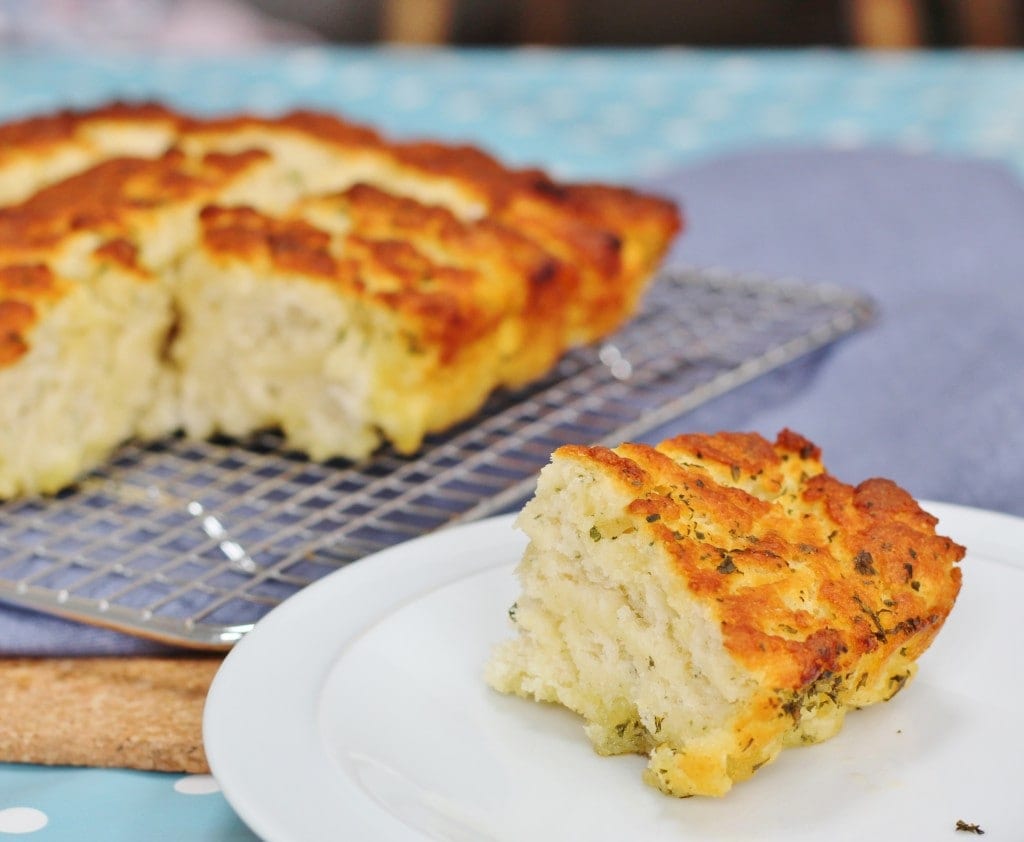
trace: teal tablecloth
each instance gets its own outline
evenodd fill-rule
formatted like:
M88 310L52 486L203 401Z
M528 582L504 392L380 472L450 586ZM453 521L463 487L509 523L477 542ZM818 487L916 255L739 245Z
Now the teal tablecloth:
M777 168L822 182L817 200L840 199L844 185L861 173L873 196L883 203L899 199L892 158L871 151L840 179L828 154L771 150L888 148L906 153L908 180L933 204L941 204L945 189L994 189L961 212L978 244L949 242L952 268L943 281L950 307L967 307L978 271L1000 278L996 286L977 285L978 294L993 296L989 324L1003 324L999 342L1019 353L1019 314L1000 313L1000 291L1015 283L1018 264L1003 255L988 267L977 250L1020 238L1014 214L1024 212L1012 172L1024 171L1024 56L1016 54L957 54L869 57L824 52L745 54L673 50L571 53L552 51L434 53L306 49L292 51L213 57L116 55L92 58L30 53L0 55L0 118L118 98L158 98L187 109L276 111L301 105L332 109L375 124L394 135L464 139L483 145L513 164L540 164L561 177L657 183L686 196L689 182L695 197L691 254L700 260L735 257L741 268L776 272L812 268L820 281L857 282L847 265L830 274L821 260L805 262L800 241L765 242L793 231L773 216L774 200L754 184L770 184ZM21 832L35 840L212 840L253 838L207 779L120 771L48 769L0 765L0 837ZM893 230L863 271L899 276L899 246L905 240L958 229L956 201L933 223L914 228L914 214L905 208L892 218L912 231ZM855 260L858 234L842 217L827 225L792 190L778 202L784 213L800 214L820 256L821 238L836 237L836 255ZM993 465L999 485L957 502L984 502L1024 514L1020 470ZM797 368L781 375L772 403L758 418L774 422L789 394L797 418L809 410L799 394L816 373ZM1007 379L1000 418L1021 418L1024 371L1013 356L1002 359ZM871 356L871 339L859 337L836 366L855 365L854 354L870 365L909 365L906 360ZM744 413L726 402L700 416L702 421L743 419ZM922 492L957 487L957 477L928 476ZM982 364L985 356L962 338L961 358ZM944 342L915 322L926 356L929 342ZM854 206L862 223L873 215L867 198ZM963 387L971 385L972 369L950 372ZM953 162L943 170L942 159L989 159L993 164ZM988 418L983 433L1000 436L999 424ZM940 258L917 270L943 273ZM929 458L906 440L911 460ZM768 224L752 224L750 214L761 214ZM969 424L972 406L957 408ZM906 413L927 412L929 407L906 407ZM732 230L731 216L747 220ZM892 463L911 474L912 463Z
M160 98L181 106L211 112L233 109L279 110L299 105L338 109L397 134L469 139L486 146L513 164L541 163L563 177L633 180L686 161L754 145L791 143L845 147L879 143L916 151L987 156L1024 168L1024 58L1015 53L892 55L868 57L824 51L768 53L710 53L680 49L568 53L547 50L439 52L303 49L222 57L141 56L123 55L89 58L26 53L0 54L0 119L61 106L83 106L113 98Z

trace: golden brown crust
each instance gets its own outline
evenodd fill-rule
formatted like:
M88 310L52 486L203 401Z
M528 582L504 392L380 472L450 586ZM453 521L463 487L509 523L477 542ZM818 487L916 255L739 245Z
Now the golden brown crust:
M571 317L576 341L589 341L618 327L633 310L644 283L683 224L678 208L672 202L621 187L591 184L569 185L556 183L538 169L509 169L478 148L425 141L390 142L371 130L329 115L300 111L266 121L243 115L218 121L194 121L184 133L227 134L247 128L297 132L349 152L355 151L376 156L391 171L409 173L421 180L454 184L481 204L487 218L524 237L566 265L573 266L577 275Z
M167 203L209 195L227 184L230 179L256 162L266 160L266 154L255 150L232 155L210 154L198 159L186 157L181 151L171 150L159 158L151 159L125 157L112 159L39 191L23 202L0 210L0 255L32 251L44 252L55 247L69 235L83 231L122 236L132 216Z
M144 277L148 277L139 265L139 258L138 247L125 237L116 237L104 242L95 249L93 254L101 260L110 260L124 268L138 273Z
M17 153L44 153L56 144L74 139L83 127L99 122L106 121L129 123L165 122L177 125L183 120L176 112L158 103L152 102L131 103L123 102L114 102L91 109L73 110L69 109L0 124L0 163L6 155Z
M460 264L482 261L495 264L525 280L529 287L531 300L540 299L540 291L558 286L560 295L569 296L575 292L576 277L570 266L559 261L529 238L512 228L492 219L463 221L446 208L424 204L408 198L393 195L367 184L358 184L333 198L339 211L348 214L354 232L375 239L395 239L432 246Z
M495 315L520 320L524 334L528 330L534 354L544 357L548 366L565 348L570 305L579 293L580 275L574 266L553 256L529 237L494 219L463 220L446 208L424 204L408 198L396 196L367 184L358 184L340 194L317 198L305 206L344 215L347 221L349 237L365 242L403 242L422 255L460 271L460 286L475 297L479 308L491 324ZM512 375L513 383L523 379Z
M678 208L670 202L624 188L607 185L558 184L538 169L509 169L481 150L467 146L455 146L429 142L383 144L381 148L399 164L422 173L457 181L485 200L490 212L498 219L511 220L551 217L552 235L559 234L589 261L611 275L617 270L623 239L639 227L656 226L669 239L678 231L680 224ZM555 219L564 223L564 227L553 225Z
M201 213L203 245L215 259L239 259L263 272L268 279L285 277L306 278L330 284L342 295L365 300L401 316L410 339L423 346L437 349L440 362L449 361L463 348L493 328L505 313L486 311L487 278L478 271L446 265L431 259L408 242L394 239L372 239L352 233L334 242L328 234L301 220L273 218L249 208L225 208L210 206Z
M238 257L247 261L286 271L295 271L309 276L342 281L338 274L338 264L329 252L330 235L301 220L274 218L248 207L228 208L212 205L203 209L200 214L203 245L213 253Z
M44 264L15 264L0 267L0 367L14 363L28 352L30 345L29 336L39 317L39 309L44 302L53 300L61 295L61 288L52 272Z
M926 649L950 612L959 590L962 547L933 531L937 520L922 510L912 497L889 480L872 479L853 487L825 473L817 446L789 431L782 431L774 445L756 434L683 435L658 445L626 444L615 449L562 447L556 456L586 462L630 488L635 496L627 512L671 555L680 585L715 609L727 651L776 690L801 693L826 676L841 676L849 691L893 662L914 660ZM894 677L893 693L905 677Z
M386 146L386 141L373 129L325 113L299 109L277 117L262 117L250 114L238 114L212 118L182 117L181 135L198 133L231 135L245 130L283 129L305 134L331 144L352 149L361 149Z

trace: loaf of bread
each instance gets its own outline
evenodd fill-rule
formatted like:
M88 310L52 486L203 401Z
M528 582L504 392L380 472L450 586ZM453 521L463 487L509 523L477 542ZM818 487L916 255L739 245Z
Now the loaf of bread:
M963 547L935 534L936 521L892 481L872 478L853 488L832 477L822 466L818 447L786 430L772 443L755 434L683 435L656 446L626 443L616 448L565 446L556 451L517 522L531 540L517 571L523 591L510 612L517 634L497 647L487 667L487 680L498 690L565 706L583 716L587 736L599 754L642 753L650 757L645 780L672 796L721 795L791 746L822 741L838 732L847 711L892 698L915 673L916 662L941 628L958 595Z
M191 118L157 105L114 105L92 111L53 115L0 126L0 421L0 497L59 490L102 461L128 437L155 438L181 429L193 438L280 428L288 444L316 458L363 459L387 442L403 453L415 453L426 437L473 415L496 388L522 386L547 373L567 349L605 336L628 319L681 223L673 204L620 187L556 183L537 170L510 170L476 148L421 142L393 142L368 129L322 113L298 112L281 117Z

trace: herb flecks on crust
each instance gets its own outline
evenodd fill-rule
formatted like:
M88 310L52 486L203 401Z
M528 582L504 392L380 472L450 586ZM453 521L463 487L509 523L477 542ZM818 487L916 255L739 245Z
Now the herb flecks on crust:
M498 647L488 667L488 681L499 690L562 704L583 715L588 735L599 753L641 752L650 757L646 780L671 795L720 795L776 757L783 747L822 741L838 732L847 711L892 698L907 686L919 658L941 628L959 592L962 547L935 532L936 520L892 481L874 478L851 487L826 472L817 446L788 430L771 442L756 434L683 435L652 446L628 443L615 448L568 445L557 450L518 522L531 539L518 571L523 587L516 605L516 637Z

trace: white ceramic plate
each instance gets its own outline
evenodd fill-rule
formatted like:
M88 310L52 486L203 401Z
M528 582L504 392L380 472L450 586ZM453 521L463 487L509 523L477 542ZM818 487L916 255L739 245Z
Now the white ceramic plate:
M989 839L1020 839L1024 829L1024 735L1021 708L1024 691L1024 519L935 503L925 506L941 518L940 531L969 546L959 603L923 663L917 679L891 702L853 713L839 736L819 746L790 750L722 799L671 799L641 783L644 757L601 758L592 752L576 716L560 708L496 694L485 686L480 673L493 643L512 633L505 614L518 589L511 570L525 544L507 516L441 532L396 547L327 577L276 608L232 651L211 688L204 721L207 756L228 800L255 832L271 842L330 840L671 840L925 840L970 838L954 831L957 820L980 824Z

